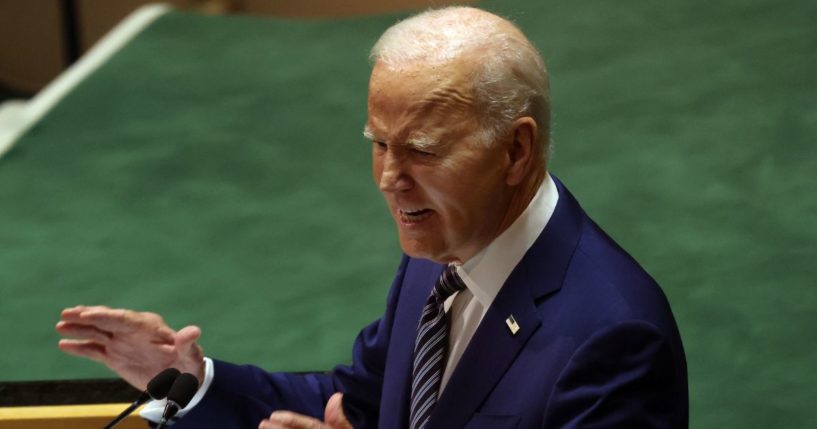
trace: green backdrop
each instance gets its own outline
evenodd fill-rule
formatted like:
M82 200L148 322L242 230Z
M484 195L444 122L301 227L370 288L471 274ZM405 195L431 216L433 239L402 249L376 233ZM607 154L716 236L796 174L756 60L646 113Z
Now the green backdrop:
M174 328L195 322L204 328L201 342L210 356L285 370L316 370L349 360L351 342L358 329L379 315L399 253L391 222L369 175L369 145L362 137L368 68L367 49L399 15L341 20L301 21L172 13L158 20L74 91L0 160L0 380L54 379L111 376L104 367L60 354L53 328L61 308L80 303L99 303L160 312ZM592 216L654 275L667 292L680 326L688 357L693 427L813 427L817 353L817 195L815 188L817 120L817 3L803 0L721 1L494 1L481 4L514 19L542 51L551 70L555 150L552 171L566 182Z

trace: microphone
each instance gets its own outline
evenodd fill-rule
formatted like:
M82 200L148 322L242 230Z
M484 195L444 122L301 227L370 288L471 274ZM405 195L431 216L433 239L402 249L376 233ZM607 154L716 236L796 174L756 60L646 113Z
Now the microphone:
M186 407L195 395L199 387L198 379L193 375L189 373L182 373L175 381L167 394L167 403L161 419L156 429L163 429L169 420L175 416L178 411Z
M174 382L180 376L180 370L173 368L168 368L161 372L148 382L147 388L134 402L107 425L103 429L111 429L129 415L141 405L151 399L161 399L165 398Z

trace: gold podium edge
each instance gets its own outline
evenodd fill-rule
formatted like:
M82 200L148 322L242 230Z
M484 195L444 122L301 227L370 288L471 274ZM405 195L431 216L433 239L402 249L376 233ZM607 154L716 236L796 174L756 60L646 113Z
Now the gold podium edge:
M0 407L0 429L94 429L101 428L131 404L125 403L120 404L65 405L59 406L38 406ZM147 423L138 415L141 407L115 427L119 429L144 429L148 427Z

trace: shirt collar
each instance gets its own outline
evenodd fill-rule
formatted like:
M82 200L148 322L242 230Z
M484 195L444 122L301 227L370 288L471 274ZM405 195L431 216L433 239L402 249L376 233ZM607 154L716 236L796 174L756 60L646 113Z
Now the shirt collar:
M484 308L488 308L511 273L545 228L555 209L559 196L554 181L547 173L545 178L525 211L501 234L487 246L463 264L457 266L457 271L468 289L481 304Z

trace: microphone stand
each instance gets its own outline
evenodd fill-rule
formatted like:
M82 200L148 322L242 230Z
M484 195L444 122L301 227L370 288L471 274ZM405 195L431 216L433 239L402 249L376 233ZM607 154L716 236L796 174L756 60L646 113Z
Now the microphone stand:
M138 399L134 401L131 405L122 412L113 420L107 425L102 429L111 429L123 420L141 405L145 402L151 397L146 393L142 393Z

